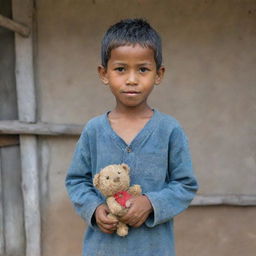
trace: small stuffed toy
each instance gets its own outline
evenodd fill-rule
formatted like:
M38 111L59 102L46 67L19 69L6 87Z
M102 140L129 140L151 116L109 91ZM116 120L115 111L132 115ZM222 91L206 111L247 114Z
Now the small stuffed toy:
M117 217L121 217L127 213L129 205L128 206L127 201L134 196L141 195L141 189L140 185L134 185L130 187L129 167L125 164L120 164L118 165L109 165L102 169L99 173L94 176L93 183L96 188L106 197L106 202L108 206L111 213L107 217L117 220ZM117 227L117 234L120 236L126 236L128 233L128 227L126 224L119 221Z

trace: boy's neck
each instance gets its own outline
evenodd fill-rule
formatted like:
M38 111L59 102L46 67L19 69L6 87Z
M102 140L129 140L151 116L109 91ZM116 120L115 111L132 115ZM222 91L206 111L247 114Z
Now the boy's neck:
M112 110L110 114L112 118L133 118L131 119L138 118L148 118L152 116L153 114L153 110L147 105L139 107L123 107L117 106Z
M109 113L109 119L112 129L125 141L128 146L151 118L153 115L153 110L148 106L144 106L143 108L136 106L138 107L130 108L121 108L117 106L114 110Z

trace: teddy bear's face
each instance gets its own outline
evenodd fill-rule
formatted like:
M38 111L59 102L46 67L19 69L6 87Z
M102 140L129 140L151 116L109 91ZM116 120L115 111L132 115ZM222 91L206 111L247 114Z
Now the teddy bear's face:
M119 165L110 165L104 168L97 174L95 176L93 180L94 185L105 197L111 196L120 191L126 190L128 189L130 184L129 172L129 168L126 164L123 164Z

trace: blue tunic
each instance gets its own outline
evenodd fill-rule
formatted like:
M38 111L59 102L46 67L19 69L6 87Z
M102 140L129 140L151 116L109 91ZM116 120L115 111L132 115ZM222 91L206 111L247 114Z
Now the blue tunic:
M154 114L128 146L113 130L108 119L108 113L91 119L84 128L76 147L66 179L66 186L71 200L77 212L89 224L85 235L83 251L83 256L171 256L175 255L173 231L173 217L188 207L198 188L197 182L194 175L186 136L180 125L173 117L154 110ZM95 222L93 215L96 208L105 201L101 194L93 188L92 180L95 174L108 165L125 163L130 166L131 185L140 184L143 192L149 199L153 207L153 212L142 226L137 228L130 227L128 236L120 237L115 234L106 234L100 231Z

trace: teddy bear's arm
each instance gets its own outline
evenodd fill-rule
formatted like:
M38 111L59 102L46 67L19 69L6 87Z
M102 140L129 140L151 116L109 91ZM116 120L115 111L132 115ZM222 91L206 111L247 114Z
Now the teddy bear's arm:
M113 196L109 197L108 197L106 201L111 213L118 216L122 216L125 212L125 208L123 207L117 202Z
M136 185L138 184L132 186L128 189L128 193L129 193L134 196L140 195L142 193L142 189L141 189L140 185Z

